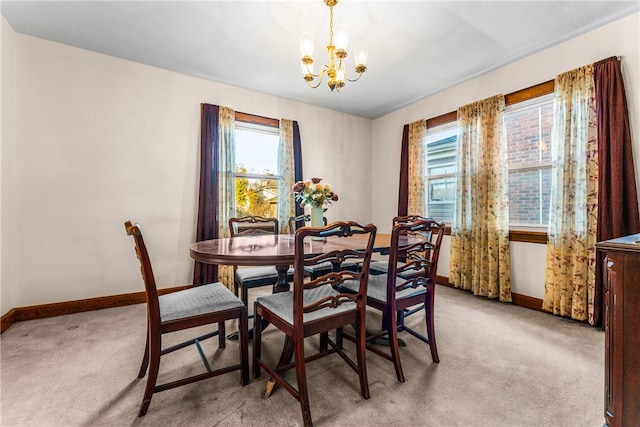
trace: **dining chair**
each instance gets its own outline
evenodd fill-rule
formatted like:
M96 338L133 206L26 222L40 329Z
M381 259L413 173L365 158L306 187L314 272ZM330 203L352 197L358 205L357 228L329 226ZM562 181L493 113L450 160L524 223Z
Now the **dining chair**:
M274 286L278 281L278 273L275 266L244 266L242 267L234 266L234 293L241 298L245 305L248 305L248 290L254 288L265 286ZM267 218L259 216L245 216L247 217L229 218L228 223L231 237L279 234L279 222L277 218ZM293 271L291 268L288 273L288 279L290 282L293 278Z
M259 379L262 368L272 377L264 395L270 394L270 387L279 384L299 401L305 426L312 426L306 371L306 363L336 353L358 374L362 398L370 398L366 369L366 341L365 318L368 269L377 227L373 224L361 225L355 222L335 222L322 228L301 227L296 232L294 242L295 249L293 291L285 292L258 297L254 303L255 321L266 320L285 334L284 347L277 367L268 363L271 358L262 358L262 330L254 327L253 360L254 377ZM306 277L304 267L330 262L342 262L346 260L359 261L365 268L358 272L346 270L329 272L314 279ZM329 339L327 348L309 356L305 355L305 338L326 333L336 329L336 341ZM355 325L356 362L343 352L342 341L338 339L343 327L349 325ZM354 293L342 293L335 289L346 283L350 283ZM295 383L288 381L286 372L295 369ZM320 246L319 251L312 254L306 252L315 245ZM324 243L312 239L319 237L324 238Z
M339 269L358 271L359 267L355 262L349 261L345 261L343 264L334 266L329 261L319 265L311 265L305 267L305 275L313 279L325 274L336 269L341 270ZM297 216L293 216L288 219L289 230L290 234L295 234L297 229L310 223L311 219L309 213ZM325 227L327 224L327 218L323 216L323 223Z
M393 363L399 382L405 381L400 358L398 332L405 331L429 345L433 362L439 363L435 333L434 321L435 281L440 248L444 232L444 225L432 219L418 216L402 216L394 218L387 274L370 275L367 297L367 305L379 310L383 313L382 331L375 333L370 333L367 342L367 349ZM425 312L426 336L405 325L405 318L410 314ZM388 337L390 351L386 352L372 343L382 337ZM401 236L419 237L418 242L402 243ZM345 282L345 286L355 292L353 285ZM344 334L347 339L355 339Z
M147 305L147 322L146 343L142 362L137 378L143 378L149 369L147 381L138 417L146 414L153 395L155 393L234 371L240 370L242 386L247 385L249 381L247 306L225 286L219 282L188 288L159 296L149 256L140 225L125 221L126 232L134 238L136 253L140 263L140 269L145 286ZM186 347L195 344L207 372L158 385L157 384L161 356ZM239 319L239 363L212 370L199 342L217 335L219 348L225 348L225 320ZM170 347L162 349L162 335L170 333L215 323L219 324L217 330Z

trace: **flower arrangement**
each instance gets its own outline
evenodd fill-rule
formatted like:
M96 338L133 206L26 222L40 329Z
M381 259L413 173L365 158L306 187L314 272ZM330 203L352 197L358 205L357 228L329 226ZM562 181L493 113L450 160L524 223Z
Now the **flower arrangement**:
M299 181L294 184L292 190L295 194L296 200L300 201L300 206L307 206L319 208L338 200L338 195L333 192L329 184L321 184L322 178L312 178L309 180Z

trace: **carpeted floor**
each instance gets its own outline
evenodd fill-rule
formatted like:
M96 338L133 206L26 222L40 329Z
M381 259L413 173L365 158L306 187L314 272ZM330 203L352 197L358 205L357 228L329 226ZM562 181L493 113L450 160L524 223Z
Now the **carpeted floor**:
M336 355L308 364L308 381L311 392L311 413L316 426L525 426L600 427L603 423L604 335L602 331L577 322L472 296L466 292L439 286L436 293L436 333L441 363L433 364L427 346L407 334L402 335L408 346L401 348L402 361L407 382L398 384L392 364L371 353L367 357L371 399L364 401L360 396L357 375ZM1 362L0 422L2 426L294 426L302 424L299 405L286 391L279 389L267 400L260 397L267 378L253 379L247 387L241 387L238 372L155 394L146 417L136 418L146 379L136 379L144 347L145 325L145 305L131 306L16 323L0 336ZM204 369L195 348L190 347L162 358L160 381ZM237 342L229 341L226 350L217 350L217 340L207 340L203 345L211 363L237 358ZM278 331L271 327L264 332L264 353L278 357L282 340ZM371 330L381 321L377 313L371 312L367 320ZM409 317L408 322L423 331L422 316ZM184 338L176 333L171 342ZM227 330L233 330L236 325L228 323Z

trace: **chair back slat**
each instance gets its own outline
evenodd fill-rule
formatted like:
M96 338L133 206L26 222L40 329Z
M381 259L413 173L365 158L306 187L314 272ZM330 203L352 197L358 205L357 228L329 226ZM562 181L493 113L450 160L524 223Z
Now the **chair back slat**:
M310 214L304 214L297 216L293 216L288 219L289 233L291 234L295 234L296 230L301 227L304 226L312 220ZM326 217L323 216L323 225L326 226L328 222Z
M432 219L419 216L413 215L409 216L401 216L394 218L389 259L388 284L387 289L389 301L392 297L391 293L396 293L409 288L417 288L435 282L439 253L444 233L444 225ZM407 244L402 242L402 236L418 237L420 242ZM402 274L403 280L398 280L398 274Z
M293 286L294 310L294 322L302 322L303 314L326 308L336 308L347 302L355 302L359 304L365 304L366 300L369 266L376 232L376 228L374 224L363 225L352 221L347 222L335 222L322 228L302 227L297 230L295 236L294 280ZM338 265L347 259L362 263L362 268L357 272L347 270L335 271L324 274L312 280L306 280L303 267L317 265L328 261ZM314 298L314 303L304 305L304 296L305 292L321 291L321 286L330 286L337 291L347 280L359 282L358 293L340 293L322 298ZM324 253L312 254L305 254L305 247L318 243L312 239L331 239L337 243L344 244L344 249L333 249ZM349 240L359 241L359 246L350 244Z
M279 223L277 218L269 218L258 216L245 216L247 217L229 218L228 223L231 237L254 235L266 235L279 234Z
M140 263L140 269L145 288L149 320L153 319L160 323L160 312L157 288L153 271L149 255L144 240L142 231L140 225L136 223L134 224L129 221L125 221L125 227L127 234L133 236L135 244L135 249L137 257Z

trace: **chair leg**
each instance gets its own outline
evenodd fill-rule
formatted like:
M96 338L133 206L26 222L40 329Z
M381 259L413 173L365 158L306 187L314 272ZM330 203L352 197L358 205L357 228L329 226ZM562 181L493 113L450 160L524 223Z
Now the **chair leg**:
M370 395L367 375L366 366L366 332L364 316L361 316L356 325L356 353L359 379L361 390L361 394L364 399L369 399ZM342 328L340 328L340 338L342 338ZM342 340L340 339L340 345Z
M138 417L142 417L146 414L152 397L154 392L159 370L161 351L161 337L159 332L151 332L149 343L150 356L149 371L142 402L139 410Z
M239 346L241 370L241 385L244 386L249 383L249 370L248 347L248 327L247 310L246 306L241 309L241 313L239 319L239 329L240 327L239 336ZM225 334L219 334L223 336Z
M147 325L146 340L144 353L142 363L138 374L138 378L142 378L145 376L149 363L149 341L150 339L149 324L147 320Z
M304 349L304 337L296 337L294 341L294 350L295 366L298 390L303 420L305 427L311 427L312 423L306 377L306 373Z
M398 335L396 323L394 320L394 312L390 310L386 310L386 316L388 320L388 325L387 330L389 341L389 345L391 353L392 361L396 370L397 378L399 382L405 382L405 378L403 372L400 359L399 345L398 340Z
M219 348L226 348L226 339L225 341L226 336L226 332L225 321L223 321L218 323L218 334Z
M255 379L259 378L261 374L261 370L260 366L258 362L261 358L261 335L262 329L253 327L253 374ZM257 324L262 321L262 317L258 314L257 309L257 303L254 303L254 323Z
M240 297L239 292L239 285L238 281L234 278L234 294L238 297ZM234 270L234 274L235 276L235 272Z
M320 337L319 352L322 353L327 351L328 347L328 332L322 332L321 334L320 332Z
M425 303L425 314L427 335L428 339L433 362L439 363L439 358L436 343L435 331L434 322L434 289L430 289L427 296L427 300Z

